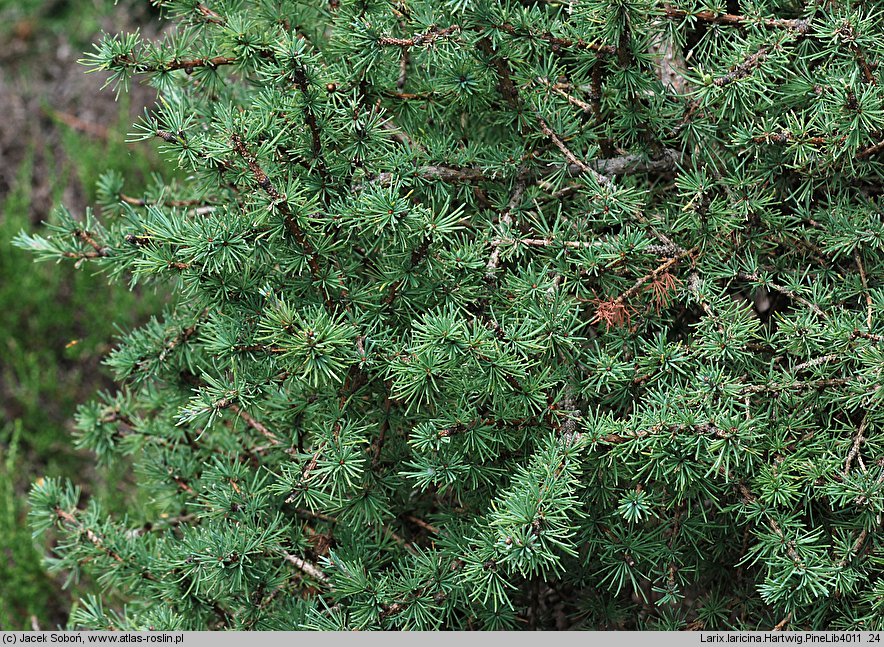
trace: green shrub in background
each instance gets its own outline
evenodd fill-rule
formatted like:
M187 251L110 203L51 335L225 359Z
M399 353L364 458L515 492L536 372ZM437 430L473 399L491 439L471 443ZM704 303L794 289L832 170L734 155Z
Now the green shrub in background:
M0 583L0 629L54 628L67 622L71 592L59 589L64 580L47 576L42 561L43 546L35 548L27 522L26 491L38 476L73 477L87 482L88 491L102 497L114 511L139 500L123 462L108 470L93 470L93 459L74 447L69 430L76 406L97 390L110 387L106 369L99 365L120 325L135 325L164 300L151 292L131 293L123 286L108 287L106 277L96 275L94 266L63 274L54 267L33 265L31 257L10 245L15 234L45 217L44 203L62 200L95 201L95 178L110 165L123 170L135 186L144 185L157 160L145 148L123 143L125 129L130 121L128 100L113 108L113 98L97 99L92 96L100 81L90 84L77 66L75 75L65 71L64 47L75 54L96 37L100 23L109 20L113 2L0 2L0 42L5 43L0 58L0 107L4 116L0 129L0 363ZM78 111L78 96L87 93L89 108L108 103L113 122L95 123L90 132L79 132L61 120ZM87 578L73 590L81 594L95 589ZM136 7L119 6L131 16L141 16ZM95 136L106 128L109 132L106 140Z
M32 152L21 165L13 190L0 203L0 320L0 402L4 416L0 420L0 548L5 556L0 561L0 579L5 585L0 601L0 628L31 628L31 615L43 629L65 621L66 595L45 574L40 553L34 548L27 522L24 492L39 474L73 477L91 473L89 489L107 498L114 510L135 495L123 463L106 473L89 469L92 462L72 446L69 423L78 404L94 390L109 386L105 369L99 366L120 323L143 321L146 311L158 307L162 300L150 291L138 295L120 286L108 287L106 277L96 276L89 266L71 275L59 272L55 267L34 267L29 257L9 245L14 235L24 227L31 228L31 187L49 185L57 197L64 187L79 183L73 172L101 168L111 159L135 177L151 164L142 152L130 158L123 142L103 143L71 131L61 134L68 160L60 178L35 177Z
M70 177L35 179L32 153L22 164L14 189L0 204L0 329L3 359L0 363L0 393L3 415L0 425L0 546L7 554L0 561L0 581L4 581L4 592L0 599L0 628L29 628L32 614L43 628L62 620L66 604L57 584L46 578L39 553L33 548L23 494L38 475L75 476L91 464L72 445L68 423L77 405L95 389L107 386L107 378L99 363L116 331L114 321L133 323L144 318L144 310L156 307L160 300L149 292L144 300L121 286L109 287L105 277L95 276L88 267L73 275L60 274L55 267L34 267L29 258L9 245L14 235L24 227L30 228L30 188L46 181L58 191L76 181ZM146 160L142 154L132 161L113 153L114 146L93 142L77 133L64 134L65 150L77 152L74 158L81 169L108 162L108 152L135 175ZM94 473L90 488L111 496L111 501L121 503L128 497L126 470L121 466L107 474Z
M163 103L135 126L133 139L153 139L188 179L120 202L121 176L103 177L101 204L108 218L60 211L51 235L23 234L16 241L42 257L98 266L135 284L172 283L175 303L162 317L129 333L108 358L121 389L79 409L79 441L104 461L132 454L148 506L119 517L66 481L47 478L32 488L32 522L39 533L53 527L64 537L52 551L54 568L95 575L108 593L86 599L71 618L73 627L190 629L883 628L880 527L884 502L883 389L884 233L880 203L884 84L884 5L763 0L725 7L680 0L577 0L565 2L314 0L172 0L159 3L178 25L159 43L131 35L106 37L86 60L120 87L142 76L161 91Z

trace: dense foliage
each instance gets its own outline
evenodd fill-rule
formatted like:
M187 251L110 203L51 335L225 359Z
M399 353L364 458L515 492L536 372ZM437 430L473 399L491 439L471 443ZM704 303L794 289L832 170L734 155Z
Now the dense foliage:
M569 2L432 0L169 0L158 3L176 23L162 42L108 35L85 60L121 92L135 76L157 87L161 102L135 126L133 139L151 139L189 178L127 196L122 175L111 171L101 179L101 217L59 211L51 238L22 234L18 241L44 258L94 265L131 282L170 286L176 304L160 318L125 335L108 359L122 386L79 410L80 443L104 461L132 453L151 508L113 519L70 484L47 478L31 492L35 529L60 529L51 564L74 575L84 568L131 601L123 610L89 597L71 620L76 627L289 629L386 628L883 628L884 610L880 525L884 502L882 371L884 364L884 224L882 218L884 3L763 1L705 6L689 0L574 0Z

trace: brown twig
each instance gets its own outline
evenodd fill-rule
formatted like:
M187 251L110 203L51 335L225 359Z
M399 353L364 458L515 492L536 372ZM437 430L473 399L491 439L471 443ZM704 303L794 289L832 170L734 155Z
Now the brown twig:
M190 339L196 331L199 326L208 316L208 311L204 310L198 319L191 325L186 327L166 343L157 358L157 363L163 363L168 355L176 348Z
M319 568L318 566L302 558L293 555L285 551L283 554L284 559L292 564L297 568L311 577L324 585L328 585L329 579Z
M838 354L831 354L823 356L819 356L796 365L793 370L796 373L803 370L824 364L842 357Z
M74 236L94 249L96 256L102 257L109 256L110 252L109 248L98 243L92 236L91 232L78 229L72 232Z
M396 82L396 86L400 93L400 95L407 82L409 61L410 63L410 57L408 49L404 48L402 51L400 59L400 72Z
M405 515L407 520L428 532L437 535L441 534L440 529L433 525L413 515Z
M406 39L391 37L380 37L377 42L381 45L386 46L396 46L402 48L407 48L432 44L437 40L447 38L455 35L459 33L461 28L456 24L449 27L441 29L434 25L425 32Z
M170 473L170 476L177 486L183 491L192 496L196 494L194 490L184 479L179 476Z
M517 88L514 82L508 65L505 60L498 55L487 37L483 37L477 43L477 47L483 54L489 58L495 70L498 80L498 84L497 89L506 102L513 107L518 107L520 102Z
M552 130L547 122L538 113L537 118L543 132L565 156L569 163L568 174L574 176L584 173L588 173L594 177L599 184L606 185L611 182L610 176L623 175L635 172L662 171L672 170L683 160L682 155L675 150L665 149L657 159L651 159L638 155L624 155L611 158L596 160L588 164L579 158L567 147L562 139Z
M803 561L795 549L793 543L788 541L778 523L767 514L768 518L768 522L770 527L783 543L786 549L788 556L797 564L803 563ZM738 486L744 498L744 503L749 504L755 502L756 498L743 483L739 483Z
M426 256L432 243L432 238L426 234L420 243L412 252L409 261L407 272L411 272ZM383 302L384 306L389 305L394 301L399 290L404 280L400 279L395 281L389 288L388 293Z
M519 178L508 202L504 209L500 212L499 221L508 227L512 227L514 220L511 213L521 204L522 198L528 186L527 180L521 177L522 173L520 168ZM500 253L500 246L495 246L486 265L486 277L494 277L494 272L499 263Z
M768 47L762 47L756 52L745 58L744 61L731 67L728 73L713 80L714 85L720 87L726 86L740 79L748 77L752 72L756 68L762 63L767 56L768 52Z
M602 95L603 69L603 62L599 59L591 66L590 89L590 101L592 109L593 118L593 122L596 127L600 126L604 122L601 103ZM612 153L612 146L609 139L605 138L600 141L600 150L604 156L610 156Z
M785 130L781 130L776 132L766 132L754 136L750 139L753 143L762 144L774 143L775 144L784 144L790 142L797 142L801 144L809 144L815 146L824 146L828 145L835 146L842 144L847 138L843 135L834 139L820 136L814 136L805 138L797 137L792 132Z
M432 99L436 96L436 93L432 91L415 93L416 92L408 92L387 90L383 90L381 93L383 96L404 101L428 101ZM399 88L399 82L397 79L397 88ZM400 80L401 78L401 69L400 71Z
M672 149L666 149L658 156L650 159L646 156L629 154L594 160L589 163L595 170L605 176L618 176L641 172L664 172L674 170L679 164L684 162L684 158L679 151ZM578 175L575 169L569 167L569 174Z
M873 72L862 50L856 43L856 32L854 28L850 23L845 21L835 32L846 41L850 50L860 67L863 74L863 78L866 83L876 84L876 80Z
M106 546L104 540L98 533L87 527L73 514L66 511L57 506L54 511L57 517L75 528L77 531L82 532L93 545L106 555L118 563L125 562L121 556Z
M206 68L215 69L219 67L236 64L239 60L235 57L225 56L214 56L214 57L179 59L174 59L167 62L156 64L138 63L130 59L122 59L116 62L126 63L130 63L134 69L134 73L144 74L182 70L189 74L198 68Z
M667 271L683 257L693 254L698 248L693 248L690 250L685 250L678 254L668 259L648 274L640 278L627 290L617 297L616 302L621 304L638 292L645 283L654 279L661 274Z
M740 394L745 394L771 392L772 393L791 390L801 390L818 389L836 386L842 386L851 382L853 378L827 378L818 380L805 382L797 382L785 384L777 383L758 385L747 385L740 390Z
M544 247L559 246L578 249L602 246L609 243L605 240L587 241L578 241L566 240L562 241L551 239L523 238L501 238L490 241L492 246L500 246L514 244L537 247Z
M707 23L747 26L759 25L774 29L784 29L796 32L800 34L807 34L812 30L809 21L801 19L758 18L742 15L725 13L720 14L709 11L690 12L666 5L663 9L666 18L673 19L690 17Z
M90 542L100 551L110 558L119 565L129 565L125 559L116 552L108 547L104 537L86 526L73 514L64 510L57 506L54 510L57 517L69 525L79 532L83 533ZM139 574L146 580L155 581L158 579L152 573L146 570L139 570Z
M856 155L857 159L864 159L871 156L876 154L884 150L884 140L878 143L867 147L859 151Z
M869 532L864 528L858 535L851 548L849 554L840 560L838 564L839 568L844 568L850 560L850 554L858 555L861 550Z
M286 197L277 190L238 134L233 134L232 139L234 149L244 160L252 173L254 180L278 206L283 215L286 228L293 237L307 258L308 265L314 281L322 282L322 273L317 252L298 223L295 215L289 207ZM334 303L326 295L326 304L330 310L334 310Z
M384 418L380 426L378 439L375 448L374 455L372 461L372 467L375 468L379 464L382 451L385 440L386 434L389 428L389 416L392 404L391 400L388 396L385 400L383 411Z
M277 438L264 424L254 418L246 411L233 403L229 408L233 412L239 417L250 427L262 435L273 445L277 446L282 444L282 441Z
M491 28L499 30L511 35L525 37L534 40L540 40L546 42L552 46L554 51L564 48L571 48L592 51L604 55L614 55L617 51L616 47L595 42L588 42L579 38L575 40L567 38L558 37L548 32L538 32L528 29L520 30L508 22L498 25L492 25Z
M428 165L416 169L416 175L423 178L453 183L466 182L479 182L488 179L482 170L465 167L461 168L442 165ZM398 178L400 174L389 172L382 172L371 178L375 181L383 185L390 184Z
M692 254L698 249L685 250L680 248L677 252L648 274L639 278L631 287L614 299L596 299L592 300L596 305L596 311L591 322L595 324L604 322L608 329L614 326L629 325L631 313L626 301L640 290L647 282L655 280L662 274L666 274L670 268L682 258ZM640 384L649 376L645 376L634 383Z
M62 257L73 259L77 259L80 261L99 258L108 256L106 254L102 254L95 252L74 252L66 251L62 253ZM79 263L75 264L79 269Z
M790 610L784 618L773 627L771 631L779 632L783 630L791 621L793 613Z
M311 135L311 144L313 157L318 163L318 169L324 179L327 175L327 171L322 156L321 132L315 115L311 107L307 90L309 84L307 70L303 65L299 64L294 70L292 74L294 81L294 85L305 97L302 110L305 122Z
M196 10L206 18L208 22L221 25L226 24L226 21L217 13L213 11L200 2L196 7Z
M302 471L301 476L298 483L298 487L302 486L306 481L318 462L318 460L325 448L325 444L323 442L314 453L309 461ZM285 501L285 503L292 503L297 499L296 494L294 491Z
M870 293L866 273L864 268L859 250L854 250L854 259L860 274L862 286L865 294L865 298L867 306L867 328L871 331L873 318L873 300Z
M851 333L851 339L863 338L877 343L884 342L884 336L878 335L863 331L855 330Z
M586 173L595 178L598 183L603 186L611 183L610 178L589 167L581 160L567 147L563 141L550 127L541 115L537 114L537 118L542 131L563 154L571 166L577 167L582 173Z
M859 453L860 447L865 440L864 434L867 424L867 415L865 415L860 424L858 430L848 454L845 460L845 465L843 471L844 476L847 476L850 470L853 461Z
M303 508L299 508L294 511L298 516L308 518L324 521L328 523L336 524L340 521L336 517L317 512L314 512Z
M666 149L660 157L650 160L646 156L630 154L607 158L597 159L586 163L579 160L575 163L568 163L567 172L570 176L578 176L584 173L587 167L603 176L617 176L634 173L647 172L663 172L672 170L684 160L678 151ZM476 183L486 181L500 181L500 178L473 167L457 167L444 164L430 164L416 168L414 172L416 176L427 179L453 183ZM546 177L562 171L558 168L536 169L522 168L516 177L528 180ZM385 186L394 182L399 175L384 171L369 179ZM402 143L406 143L406 135L402 133L395 137ZM610 182L610 177L605 177L603 184ZM420 146L409 139L410 145Z
M536 82L547 88L556 94L566 99L570 105L580 108L583 112L588 113L593 112L593 106L590 104L575 97L567 92L565 88L560 84L554 84L549 81L549 79L542 77L538 77Z

